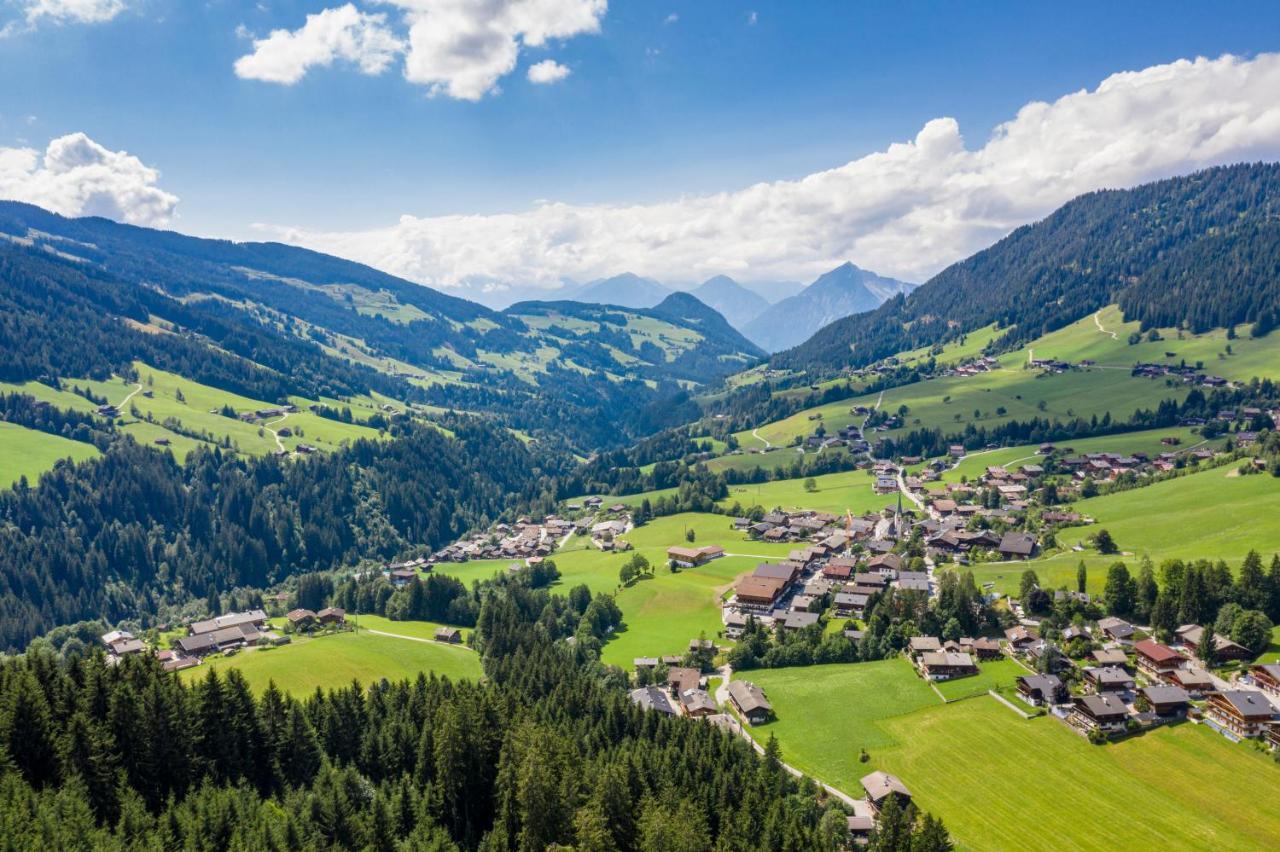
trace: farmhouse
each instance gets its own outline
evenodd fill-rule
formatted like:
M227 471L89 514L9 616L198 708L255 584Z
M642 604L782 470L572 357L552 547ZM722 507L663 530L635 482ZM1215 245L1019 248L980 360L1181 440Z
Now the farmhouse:
M1152 709L1158 716L1167 718L1182 715L1189 706L1189 694L1181 687L1165 684L1145 687L1141 690L1142 696L1146 698Z
M340 625L345 623L345 610L338 607L328 607L316 612L316 618L322 624L338 624Z
M194 622L188 627L188 633L193 636L202 634L211 633L228 628L249 625L257 628L265 624L267 620L266 612L258 609L235 613L231 613L206 620Z
M1168 681L1174 672L1184 667L1186 660L1174 650L1150 639L1137 642L1134 646L1138 671L1155 681Z
M251 622L181 638L174 643L183 654L199 656L217 651L222 651L247 645L255 645L263 638L263 634Z
M1126 705L1118 698L1109 694L1089 694L1073 698L1073 709L1067 721L1082 732L1087 732L1095 729L1110 733L1123 729L1128 716Z
M969 654L937 651L924 652L920 657L918 665L920 671L928 680L941 681L978 674L978 667Z
M286 617L290 625L296 629L304 629L316 621L316 613L308 609L302 608L298 608L289 612Z
M748 576L739 581L735 590L735 597L738 604L743 607L767 609L773 605L787 585L787 581L780 578L768 578L753 576Z
M881 809L890 796L896 796L899 800L899 806L904 807L911 802L911 794L902 781L895 776L882 771L876 771L862 778L860 782L865 792L867 801L874 807L877 812Z
M724 548L718 545L708 545L697 548L691 548L679 546L668 547L667 554L669 560L682 567L693 567L705 564L710 561L724 556Z
M908 651L910 656L913 660L917 660L923 654L929 652L937 652L941 650L941 642L937 637L927 636L914 636L909 639Z
M760 688L752 682L741 680L734 680L729 683L728 691L731 702L748 723L754 725L763 723L772 715L773 709Z
M997 548L1000 554L1007 559L1027 559L1034 555L1036 547L1036 540L1034 536L1025 533L1007 532L1002 538Z
M1239 689L1213 692L1209 696L1204 708L1206 717L1226 731L1239 737L1255 737L1263 735L1270 725L1275 714L1275 709L1263 693Z
M673 666L668 669L666 684L668 688L674 695L679 696L685 692L699 687L701 675L698 669L687 667Z
M459 629L450 627L438 627L434 633L434 641L456 644L462 642L462 634Z
M1067 691L1061 679L1054 675L1025 675L1017 678L1017 688L1023 699L1034 706L1039 706L1043 704L1059 704L1067 697Z

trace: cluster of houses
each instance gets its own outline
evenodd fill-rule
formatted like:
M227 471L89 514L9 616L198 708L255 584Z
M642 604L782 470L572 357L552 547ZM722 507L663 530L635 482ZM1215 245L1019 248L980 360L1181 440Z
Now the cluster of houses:
M1078 732L1110 735L1192 715L1232 738L1263 737L1272 745L1280 745L1280 712L1271 699L1280 697L1280 665L1254 665L1238 683L1228 684L1199 665L1195 655L1203 634L1202 626L1191 624L1179 627L1170 646L1148 638L1135 641L1136 628L1119 618L1102 618L1088 635L1104 645L1090 653L1077 672L1080 691L1073 695L1068 689L1065 677L1076 665L1022 625L1005 631L1010 652L1034 664L1038 673L1018 677L1016 687L1021 698L1031 705L1046 707ZM1222 636L1215 644L1221 659L1248 660L1253 656L1243 647Z
M1225 388L1234 386L1231 381L1220 376L1208 375L1192 366L1181 364L1167 364L1139 362L1134 365L1131 370L1131 376L1155 379L1169 377L1177 379L1186 384L1203 386L1213 388Z
M802 531L810 536L804 547L792 550L784 561L762 564L735 584L733 595L724 603L722 615L727 637L740 636L750 617L765 625L781 624L786 631L800 630L819 621L819 601L831 594L837 617L861 618L872 596L889 588L931 594L932 586L928 572L907 570L905 559L891 548L910 528L901 511L859 518L846 517L843 526L836 525L836 516L814 512L765 516L779 524L768 531L784 530L789 537ZM857 631L849 631L853 640L861 638ZM854 544L862 545L855 554L849 547Z
M476 533L442 548L423 561L427 565L466 562L470 560L511 559L527 560L548 557L562 540L571 534L586 530L589 526L587 520L572 520L555 515L549 515L538 522L523 516L511 524L497 523L489 531Z
M979 670L978 661L1000 659L1003 655L999 639L980 637L976 638L968 637L945 641L933 636L916 636L910 638L905 652L921 676L928 681L946 681L978 674Z
M304 608L295 608L286 614L287 623L294 632L306 632L321 627L340 627L346 625L345 610L337 607L329 607L316 611Z
M998 360L989 356L983 356L975 360L964 362L957 366L943 371L942 376L952 376L969 377L989 372L998 368L999 364Z
M729 717L723 714L713 698L705 688L705 679L699 669L681 665L681 657L664 658L664 662L669 659L673 662L667 667L665 679L662 683L639 687L629 693L630 700L640 708L672 716L682 715L694 718L703 718L731 728ZM652 658L642 658L636 661L638 668L655 668L659 660ZM733 695L736 684L745 682L730 683L729 692ZM753 717L744 713L744 717L754 723Z

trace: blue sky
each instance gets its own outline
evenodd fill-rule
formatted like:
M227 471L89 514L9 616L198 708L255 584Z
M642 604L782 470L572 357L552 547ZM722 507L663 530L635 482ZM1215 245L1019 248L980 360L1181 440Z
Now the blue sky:
M0 146L41 149L52 139L79 131L109 151L126 151L160 172L159 186L180 199L171 226L203 234L252 237L257 222L318 234L344 234L391 226L401 216L520 212L545 199L575 205L646 204L802 178L912 139L933 118L954 117L969 149L978 148L1025 104L1095 87L1110 75L1196 57L1253 57L1277 48L1278 4L1114 3L1039 4L1005 3L610 2L595 31L521 48L515 69L479 100L461 100L406 80L398 58L382 74L362 74L348 61L310 69L292 85L238 77L232 66L273 29L298 30L308 15L343 4L328 2L206 0L0 0L14 27L0 42L0 77L17 85L0 86ZM84 2L124 3L110 19L89 24L47 16L22 24L24 6ZM550 58L571 72L561 81L537 86L525 77L528 66ZM356 6L403 33L402 9L369 1Z

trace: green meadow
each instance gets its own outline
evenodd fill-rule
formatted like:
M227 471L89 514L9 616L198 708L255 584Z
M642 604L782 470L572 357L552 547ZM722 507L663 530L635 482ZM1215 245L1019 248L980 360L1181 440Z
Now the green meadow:
M204 677L210 668L221 670L235 668L242 672L256 691L273 681L282 689L302 697L316 690L343 687L357 680L364 686L381 679L396 680L416 678L419 672L430 672L453 679L479 679L482 673L478 654L466 648L433 642L381 636L363 630L308 638L295 638L291 644L269 649L248 649L230 657L215 657L196 667L182 671L181 675L186 681ZM359 618L363 625L368 616Z
M34 485L41 474L53 468L56 462L63 459L81 461L101 455L94 445L31 429L16 424L0 421L0 488L8 488L25 475L29 484Z
M872 487L875 478L866 470L854 470L813 477L816 490L810 491L805 488L807 478L779 480L764 483L729 486L729 497L719 502L725 508L739 502L744 508L756 505L769 509L776 507L787 509L805 509L843 514L848 510L858 515L896 505L897 496L875 494Z
M1152 731L1117 744L1093 747L1053 717L1025 720L985 695L944 705L902 658L880 662L744 672L737 676L760 683L777 712L777 721L752 730L757 739L777 735L786 762L857 797L860 777L878 769L900 776L921 808L941 816L960 848L1033 850L1149 848L1157 836L1160 849L1270 849L1280 842L1280 813L1270 806L1279 771L1272 760L1200 726L1184 724ZM1011 681L1018 671L1011 668L989 674L993 681ZM862 747L871 755L867 764L858 760ZM965 680L941 686L959 689Z

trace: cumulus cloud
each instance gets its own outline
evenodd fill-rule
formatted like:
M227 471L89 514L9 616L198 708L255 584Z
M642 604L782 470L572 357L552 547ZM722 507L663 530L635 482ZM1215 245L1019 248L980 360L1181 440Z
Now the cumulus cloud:
M82 133L74 133L51 140L43 153L31 148L0 148L0 198L25 201L67 216L95 215L133 224L154 226L167 224L178 202L177 197L158 188L159 173L125 151L111 151Z
M326 233L274 228L279 238L360 260L429 285L467 290L506 285L534 285L553 290L564 279L583 280L629 271L676 283L723 272L748 281L807 280L844 261L909 280L921 280L1082 193L1105 187L1123 187L1216 164L1280 157L1280 53L1255 57L1185 60L1110 76L1094 89L1024 106L980 147L968 147L955 120L943 117L928 121L914 138L802 179L762 183L734 191L642 205L544 203L530 210L500 215L404 216L391 227L362 232Z
M241 77L291 84L302 78L311 67L329 65L338 58L357 63L363 72L376 75L388 69L398 56L403 56L403 74L407 81L426 87L430 94L475 101L498 90L499 81L514 70L523 47L543 47L554 41L599 31L600 21L607 9L607 0L381 0L399 12L399 20L389 25L385 15L360 12L352 3L311 15L299 30L278 30L254 44L254 51L236 61L235 70ZM568 74L568 69L550 60L533 67L545 66L545 79L529 78L535 82L554 82Z
M405 47L387 26L385 14L365 14L349 3L307 16L304 26L294 31L280 29L272 31L266 38L253 40L253 52L238 59L234 64L235 73L242 78L292 85L302 78L311 68L328 66L339 60L354 64L365 74L375 75L384 72Z
M527 74L528 80L536 84L550 84L564 79L571 73L569 68L553 60L548 59L539 62L529 67Z

